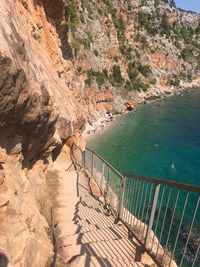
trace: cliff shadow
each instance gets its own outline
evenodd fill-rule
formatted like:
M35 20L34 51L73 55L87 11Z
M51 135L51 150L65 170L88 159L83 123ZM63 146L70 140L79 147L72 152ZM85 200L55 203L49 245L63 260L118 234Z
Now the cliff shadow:
M6 255L1 252L0 253L0 267L7 267L8 265L9 261Z
M34 0L34 5L37 5L45 7L44 8L45 13L48 20L56 29L59 38L61 43L60 46L61 51L64 59L70 59L72 56L72 50L70 45L68 41L68 38L69 28L66 21L66 7L67 9L65 2L62 0Z

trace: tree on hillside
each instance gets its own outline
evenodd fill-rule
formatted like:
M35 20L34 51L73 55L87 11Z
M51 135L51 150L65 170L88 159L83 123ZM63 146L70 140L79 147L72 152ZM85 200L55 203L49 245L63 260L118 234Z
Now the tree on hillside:
M165 32L166 34L169 30L170 32L171 27L166 13L165 12L162 16L161 22L161 26Z
M174 0L170 0L169 4L171 5L169 6L176 8L176 1Z
M154 5L156 7L160 4L160 0L155 0Z

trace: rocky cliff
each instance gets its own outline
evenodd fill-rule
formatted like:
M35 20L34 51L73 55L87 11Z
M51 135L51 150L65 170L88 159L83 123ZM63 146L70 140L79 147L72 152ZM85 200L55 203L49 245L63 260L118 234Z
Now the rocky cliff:
M49 197L46 193L48 186L48 163L51 157L56 158L68 139L78 138L84 127L86 121L92 122L103 115L109 110L118 113L131 108L130 103L172 93L178 87L188 86L195 78L198 84L200 65L200 19L199 15L179 10L159 0L100 1L92 0L9 0L0 2L0 129L0 263L9 261L10 266L42 266L49 265L52 259L53 251L48 222L42 203Z

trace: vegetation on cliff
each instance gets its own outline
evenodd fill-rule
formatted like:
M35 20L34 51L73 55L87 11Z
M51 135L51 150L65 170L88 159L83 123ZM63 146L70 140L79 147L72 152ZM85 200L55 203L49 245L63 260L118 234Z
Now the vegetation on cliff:
M147 0L129 1L118 1L104 0L100 2L83 0L68 0L66 16L72 35L71 39L71 43L76 59L81 58L87 59L89 63L86 71L87 75L85 82L86 86L90 87L95 85L99 88L109 84L114 87L130 91L146 91L149 87L158 86L179 86L182 81L191 82L193 78L199 75L200 65L200 58L199 54L200 44L200 16L196 14L177 9L175 1L161 0Z

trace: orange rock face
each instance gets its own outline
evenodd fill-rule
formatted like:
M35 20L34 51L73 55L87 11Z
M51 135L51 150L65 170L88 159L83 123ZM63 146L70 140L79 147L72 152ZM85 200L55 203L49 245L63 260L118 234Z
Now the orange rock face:
M155 68L162 69L167 69L169 71L175 70L179 67L181 63L180 62L173 59L171 59L167 58L166 54L161 52L154 52L156 53L152 53L151 56L152 63L157 67Z
M136 101L132 99L133 100L130 100L124 103L126 108L126 109L130 111L131 110L135 110L137 106L137 102Z
M5 164L7 159L7 155L5 149L0 148L0 164L4 163Z

